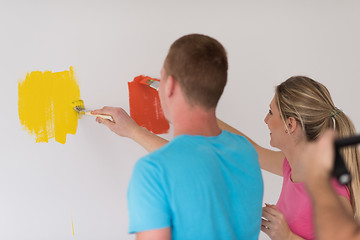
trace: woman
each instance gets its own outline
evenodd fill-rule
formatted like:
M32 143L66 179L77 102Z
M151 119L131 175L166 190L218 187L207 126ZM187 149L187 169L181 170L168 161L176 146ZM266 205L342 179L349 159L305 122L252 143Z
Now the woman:
M275 95L270 104L270 109L264 121L269 127L271 137L270 144L282 151L274 151L261 147L248 138L258 152L261 168L273 173L284 177L282 190L277 205L266 204L263 210L262 230L272 239L315 239L313 225L311 203L304 186L302 178L299 174L295 164L301 160L302 151L310 142L315 140L327 129L334 129L338 132L339 138L355 134L354 126L344 113L335 106L328 91L325 86L309 78L300 76L290 78L276 87ZM151 133L144 128L138 126L123 109L106 107L101 110L94 111L93 113L110 115L117 119L116 123L102 120L98 118L97 121L105 124L118 135L131 138L150 152L163 146L167 141ZM352 182L347 186L341 186L334 179L332 183L335 190L339 194L344 207L353 213L358 221L360 217L360 181L359 152L356 147L351 147L344 150L344 159L353 178ZM219 126L224 130L243 135L242 133L218 119Z
M282 190L277 205L266 204L263 210L262 230L272 239L315 239L311 205L310 199L303 184L304 180L296 167L297 161L302 161L301 157L303 149L312 141L316 140L326 129L335 129L340 137L351 135L355 134L354 126L345 114L334 105L329 92L325 86L309 78L300 76L290 78L276 87L275 95L270 104L270 109L265 119L269 129L271 138L270 145L281 150L281 152L272 151L261 147L249 139L258 152L261 168L270 172L284 177ZM359 152L356 147L349 147L343 151L345 161L353 178L352 182L347 186L340 186L335 179L332 184L343 204L359 221L360 213L360 187ZM222 122L218 121L221 128L234 132L241 133Z

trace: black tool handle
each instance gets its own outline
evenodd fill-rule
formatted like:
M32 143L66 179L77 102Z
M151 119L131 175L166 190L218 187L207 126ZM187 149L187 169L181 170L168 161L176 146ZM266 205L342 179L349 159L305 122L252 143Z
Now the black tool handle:
M343 147L353 145L360 143L360 135L356 136L354 136L346 138L336 140L334 144L335 146L335 161L332 175L338 179L339 183L343 185L348 184L351 182L351 175L346 166L344 162L344 160L340 153L340 149Z
M360 135L356 135L354 136L353 136L341 139L337 139L335 142L335 147L338 148L346 146L354 145L360 143Z

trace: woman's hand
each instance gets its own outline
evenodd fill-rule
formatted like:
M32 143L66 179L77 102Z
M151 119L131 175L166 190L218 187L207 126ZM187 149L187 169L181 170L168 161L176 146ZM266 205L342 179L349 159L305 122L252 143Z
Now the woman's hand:
M261 230L266 234L273 240L288 240L292 239L294 235L289 228L285 218L283 214L279 211L275 205L265 204L266 205L263 209L262 214L262 221Z

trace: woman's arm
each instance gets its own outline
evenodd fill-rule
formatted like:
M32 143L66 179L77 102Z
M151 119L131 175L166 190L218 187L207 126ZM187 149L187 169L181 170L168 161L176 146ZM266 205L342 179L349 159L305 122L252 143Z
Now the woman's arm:
M217 120L218 124L221 129L226 130L232 133L241 135L247 138L248 141L253 145L257 152L259 157L259 160L261 168L272 173L282 176L282 167L285 156L284 155L281 151L273 151L269 149L264 148L260 146L247 136L238 130L232 127L226 123L218 119Z

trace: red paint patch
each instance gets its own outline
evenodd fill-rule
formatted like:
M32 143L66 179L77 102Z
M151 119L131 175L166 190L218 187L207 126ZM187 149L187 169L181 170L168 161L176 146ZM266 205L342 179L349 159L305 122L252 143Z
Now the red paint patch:
M159 80L142 75L135 77L133 81L128 83L129 91L130 115L135 121L139 125L145 127L150 131L156 134L160 134L167 133L169 129L169 124L164 115L163 111L161 107L158 91L140 82L144 82L148 79Z

